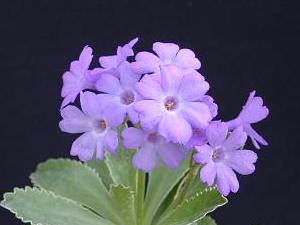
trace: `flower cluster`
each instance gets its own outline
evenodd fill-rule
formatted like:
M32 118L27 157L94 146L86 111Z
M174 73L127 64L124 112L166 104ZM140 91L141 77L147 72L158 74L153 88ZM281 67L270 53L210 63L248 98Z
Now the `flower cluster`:
M63 79L61 115L62 119L59 125L62 131L70 133L83 133L73 143L71 149L71 155L78 156L80 160L87 161L95 157L101 161L105 156L105 152L115 154L120 144L126 149L136 149L133 159L133 166L146 172L151 172L155 167L158 159L169 168L177 168L186 157L188 153L192 151L194 163L200 164L200 179L209 186L216 184L219 191L224 195L228 195L230 191L235 193L240 187L235 173L246 175L254 173L257 156L254 151L243 149L248 136L257 149L268 143L252 128L253 124L266 118L269 112L268 108L264 106L262 98L255 96L255 91L251 92L247 102L235 119L225 122L216 119L218 112L218 107L213 98L207 94L210 87L204 76L197 71L202 66L191 49L180 49L177 44L157 42L153 44L153 50L155 54L148 52L140 52L136 54L134 61L129 58L134 56L133 48L139 39L136 38L123 46L119 46L115 55L109 56L103 56L99 58L100 68L89 69L93 56L91 47L86 46L82 51L78 60L71 62L70 71L64 73ZM72 104L79 94L81 110ZM129 124L121 133L121 143L119 143L118 131L120 127Z

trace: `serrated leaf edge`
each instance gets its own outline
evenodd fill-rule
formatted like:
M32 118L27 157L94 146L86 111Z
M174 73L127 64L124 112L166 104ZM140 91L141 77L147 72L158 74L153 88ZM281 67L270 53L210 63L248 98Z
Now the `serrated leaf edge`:
M218 188L215 186L211 186L213 187L208 187L206 188L202 191L196 193L191 197L188 199L187 199L184 201L179 205L171 211L170 210L170 215L172 215L172 213L181 208L185 205L183 204L187 204L192 201L200 195L202 195L202 194L216 190ZM202 216L195 220L190 223L189 223L186 225L191 225L196 222L197 222L202 219L208 214L212 212L219 207L220 207L228 203L227 197L226 199L223 195L221 196L225 201L226 202L217 205L210 210L208 211Z
M79 161L66 158L59 158L55 159L49 159L44 162L38 164L36 169L35 172L31 173L31 174L29 177L33 185L34 185L43 189L48 190L42 186L44 185L42 185L35 179L34 174L43 166L52 163L61 162L59 163L66 162L72 164L76 164L81 166L91 172L93 176L95 176L99 182L100 183L105 186L102 180L102 179L94 168L89 167L88 165Z
M27 220L18 214L19 213L10 208L5 205L5 203L7 199L8 196L13 195L17 195L18 192L28 193L29 192L36 192L40 194L45 194L54 198L66 201L66 202L79 207L88 212L92 213L91 211L85 208L77 202L67 198L57 195L54 193L41 188L25 186L24 188L19 188L15 187L13 190L13 192L8 192L4 194L3 199L0 203L0 207L1 206L9 211L14 214L16 218L20 219L23 223L29 223L32 225L51 225L49 224L33 223L33 221L29 220ZM96 216L99 216L95 214L93 214Z

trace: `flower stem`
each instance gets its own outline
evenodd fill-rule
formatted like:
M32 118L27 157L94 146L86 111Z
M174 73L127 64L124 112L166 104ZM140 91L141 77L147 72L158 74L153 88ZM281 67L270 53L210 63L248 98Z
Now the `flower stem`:
M178 195L177 199L175 199L174 205L173 203L174 208L181 204L184 200L188 192L190 185L192 184L198 173L199 166L198 165L193 163L193 155L191 155L190 166L189 172L188 173L185 179L184 178L184 183L182 187L181 188L180 192Z
M137 170L136 175L136 207L137 224L139 225L143 225L144 210L145 184L145 174L143 171L139 170Z

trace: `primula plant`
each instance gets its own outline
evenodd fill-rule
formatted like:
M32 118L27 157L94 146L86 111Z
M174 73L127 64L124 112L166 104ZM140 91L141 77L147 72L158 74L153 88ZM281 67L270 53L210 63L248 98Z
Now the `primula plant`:
M199 73L200 63L191 49L180 49L177 44L157 42L153 44L153 52L140 52L134 56L133 48L139 39L136 38L123 46L119 46L115 55L99 57L100 67L91 69L90 65L93 57L91 48L87 46L83 48L78 60L71 62L70 69L63 74L62 103L60 110L62 119L58 125L63 132L79 135L72 145L70 153L81 161L66 159L51 159L38 165L37 169L30 177L34 187L15 188L13 192L5 194L1 205L12 212L25 223L37 225L185 225L189 224L208 225L217 224L208 214L227 203L226 196L231 192L236 192L240 189L237 174L244 175L252 174L255 170L254 164L257 160L257 153L245 147L248 136L256 149L268 144L251 126L266 118L269 112L261 97L257 97L255 91L251 92L247 101L236 118L226 122L218 119L218 107L213 98L208 93L210 86L204 76ZM78 97L81 107L73 105Z

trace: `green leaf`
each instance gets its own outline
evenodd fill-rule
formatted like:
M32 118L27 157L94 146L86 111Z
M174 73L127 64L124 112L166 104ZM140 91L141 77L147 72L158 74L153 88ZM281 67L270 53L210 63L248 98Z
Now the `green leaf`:
M114 184L118 185L122 185L128 187L133 191L135 191L136 185L136 171L133 167L132 164L132 160L134 152L135 151L129 150L127 150L122 147L121 140L121 133L123 129L127 127L127 124L123 124L123 125L119 127L118 132L119 142L118 151L117 155L107 154L106 155L105 162L109 171Z
M160 163L159 162L157 166L149 175L149 182L145 202L145 218L146 224L150 224L155 214L164 200L168 195L171 191L185 174L188 170L188 162L187 160L182 163L180 167L175 170L169 169Z
M217 225L215 221L216 220L214 220L209 216L205 216L205 217L196 223L195 225Z
M57 196L52 193L48 192L44 190L39 190L36 188L31 188L27 187L24 189L15 188L13 193L7 193L4 195L4 199L1 203L1 206L9 210L25 223L29 223L35 225L106 225L113 225L113 223L93 213L87 209L76 203L68 199Z
M190 198L191 197L195 194L203 191L207 188L207 185L206 185L197 178L198 179L194 179L192 184L190 186L188 190L186 198Z
M129 189L129 187L125 187L121 185L116 185L118 186L112 185L110 191L113 201L115 205L118 209L118 213L119 213L122 219L122 224L127 225L132 225L136 224L136 212L135 205L134 192Z
M206 188L205 191L197 193L193 196L185 201L179 206L163 215L158 222L157 225L184 225L195 222L201 219L208 213L213 211L217 208L227 203L227 199L221 195L217 192L215 187L211 188Z
M86 164L90 167L94 169L102 180L108 190L110 189L110 185L113 183L112 179L110 175L110 173L104 160L98 160L95 159L88 161Z
M39 165L36 172L31 175L31 179L34 185L53 192L58 195L71 199L97 212L102 216L115 222L119 221L109 193L100 178L94 170L87 166L77 161L73 161L68 159L51 159Z
M135 190L136 178L136 172L132 165L132 163L133 151L128 150L124 150L120 146L117 155L106 154L106 164L110 172L113 182L118 185L123 185L130 188L133 192Z

